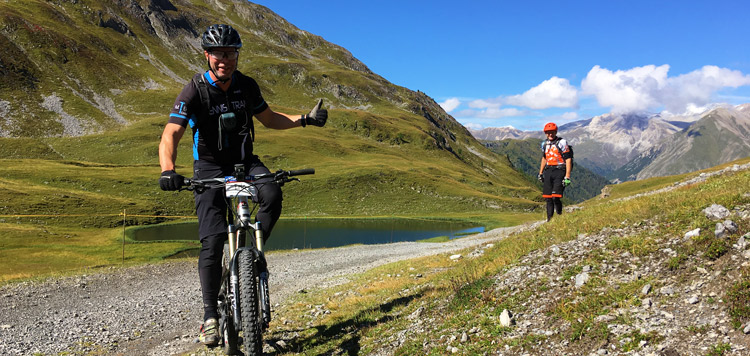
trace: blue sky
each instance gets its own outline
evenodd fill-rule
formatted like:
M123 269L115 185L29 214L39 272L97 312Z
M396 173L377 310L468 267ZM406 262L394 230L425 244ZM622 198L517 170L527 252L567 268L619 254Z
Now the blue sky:
M266 6L299 28L345 48L373 71L395 84L424 92L438 102L461 123L472 128L512 126L524 130L539 130L545 122L552 121L562 124L611 112L659 112L666 115L696 112L713 103L750 104L750 0L681 1L602 0L596 1L417 1L269 0L253 2Z

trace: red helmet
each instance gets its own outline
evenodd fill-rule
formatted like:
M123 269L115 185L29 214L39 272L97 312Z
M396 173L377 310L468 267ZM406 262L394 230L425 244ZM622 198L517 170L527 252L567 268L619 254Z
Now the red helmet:
M545 124L543 132L551 131L557 131L558 129L557 125L554 123L550 122L546 124Z

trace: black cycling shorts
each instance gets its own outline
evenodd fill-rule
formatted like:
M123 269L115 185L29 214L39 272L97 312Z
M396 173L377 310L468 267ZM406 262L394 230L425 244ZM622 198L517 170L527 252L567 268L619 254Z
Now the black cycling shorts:
M563 194L564 189L563 182L565 175L566 170L564 164L559 166L551 166L545 167L543 174L543 198L561 198Z

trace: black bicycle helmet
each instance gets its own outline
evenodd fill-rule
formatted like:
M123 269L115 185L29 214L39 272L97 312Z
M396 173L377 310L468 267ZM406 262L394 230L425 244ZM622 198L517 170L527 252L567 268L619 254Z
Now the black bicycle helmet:
M201 45L204 50L207 49L219 47L231 47L239 49L243 46L238 32L229 25L219 24L208 26L202 37Z

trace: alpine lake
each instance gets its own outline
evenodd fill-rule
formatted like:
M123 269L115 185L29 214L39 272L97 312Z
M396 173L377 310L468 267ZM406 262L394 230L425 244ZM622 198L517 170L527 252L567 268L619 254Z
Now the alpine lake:
M402 218L382 219L282 219L277 222L270 237L264 247L264 251L315 248L327 248L358 244L379 244L426 240L438 237L453 239L484 232L485 228L468 222L441 220ZM181 240L198 240L198 221L191 222L160 224L127 229L129 237L138 242ZM197 255L197 251L187 252L187 255ZM184 253L176 257L185 257Z

